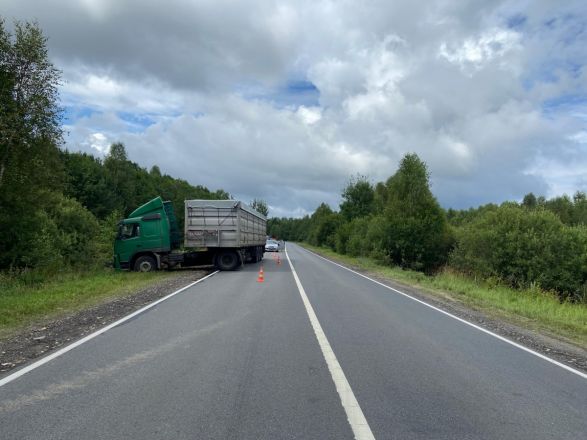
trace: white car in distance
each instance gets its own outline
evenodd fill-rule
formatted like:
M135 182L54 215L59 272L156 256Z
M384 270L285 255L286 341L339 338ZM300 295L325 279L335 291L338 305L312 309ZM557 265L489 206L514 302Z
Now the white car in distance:
M279 244L277 241L273 240L268 240L266 241L265 250L267 252L278 252L279 250Z

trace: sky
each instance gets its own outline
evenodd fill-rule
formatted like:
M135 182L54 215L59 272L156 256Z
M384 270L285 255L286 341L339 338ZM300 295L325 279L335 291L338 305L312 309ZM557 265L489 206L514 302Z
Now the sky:
M162 172L214 190L223 189L239 200L263 199L269 204L270 216L301 216L311 213L323 201L337 210L342 190L353 176L362 175L375 184L393 175L405 153L416 153L428 164L433 192L443 207L460 209L521 198L529 192L550 197L587 190L587 8L584 1L399 0L279 1L257 0L43 0L0 0L0 13L9 27L14 20L36 20L48 38L49 57L62 72L61 104L64 109L65 148L104 156L112 142L124 142L130 159L148 169L157 164Z

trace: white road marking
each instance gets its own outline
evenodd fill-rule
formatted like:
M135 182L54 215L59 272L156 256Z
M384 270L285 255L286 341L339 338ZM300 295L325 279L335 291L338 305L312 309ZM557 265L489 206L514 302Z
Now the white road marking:
M345 266L328 259L316 253L302 247L300 248L326 261L371 281L385 288L393 291L450 317L476 329L494 337L500 340L540 358L577 375L587 380L587 374L575 369L555 360L495 333L441 309L403 292L378 281Z
M138 310L75 342L39 360L11 374L0 380L0 387L5 385L33 370L68 352L73 349L111 329L136 316L164 301L201 282L214 275L220 271L216 271L164 297L157 300Z
M286 256L310 321L338 393L340 397L342 405L346 413L348 421L357 440L374 440L373 434L358 403L342 369L328 341L302 285L287 252L285 248Z

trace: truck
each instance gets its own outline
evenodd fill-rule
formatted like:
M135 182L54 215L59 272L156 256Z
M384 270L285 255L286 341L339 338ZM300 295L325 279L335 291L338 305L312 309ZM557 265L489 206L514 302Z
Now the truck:
M235 270L249 262L257 262L262 259L266 237L266 217L243 202L232 200L184 200L185 218L182 247L182 239L172 202L157 197L134 210L126 219L119 222L114 245L114 268L146 272L154 270L212 264L219 270Z

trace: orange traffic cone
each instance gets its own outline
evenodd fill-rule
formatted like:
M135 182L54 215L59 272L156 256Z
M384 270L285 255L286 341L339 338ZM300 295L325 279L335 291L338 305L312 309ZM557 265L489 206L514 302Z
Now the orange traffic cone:
M259 271L257 282L262 283L264 282L264 273L262 265Z

